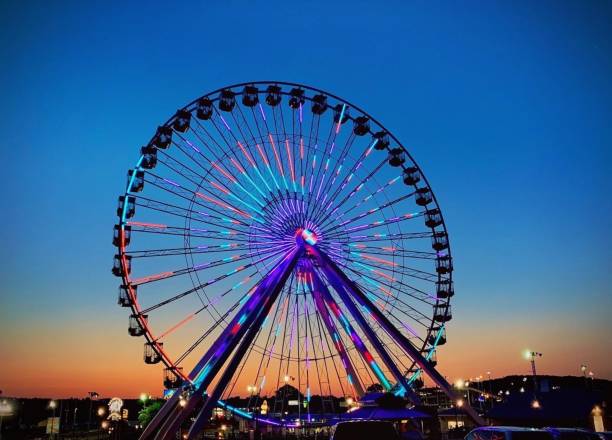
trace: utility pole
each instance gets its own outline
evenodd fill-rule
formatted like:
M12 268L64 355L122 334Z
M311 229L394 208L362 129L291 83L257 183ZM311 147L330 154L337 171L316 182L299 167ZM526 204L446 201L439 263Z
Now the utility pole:
M534 387L534 394L537 393L538 389L537 374L536 369L536 365L535 361L536 357L542 357L542 353L537 352L528 350L525 354L526 358L530 361L532 370L533 381Z

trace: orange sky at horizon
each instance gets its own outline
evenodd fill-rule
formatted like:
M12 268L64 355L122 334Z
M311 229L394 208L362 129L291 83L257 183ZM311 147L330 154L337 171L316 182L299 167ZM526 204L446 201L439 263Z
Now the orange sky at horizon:
M137 398L142 391L158 397L162 392L163 364L145 365L142 360L142 339L129 337L123 326L112 322L102 330L94 331L74 331L66 321L63 328L54 329L42 323L23 331L4 329L0 341L0 388L5 396L55 398L86 397L88 391L95 391L106 397L118 396L126 398ZM449 327L449 342L438 351L438 369L449 381L483 375L490 371L493 378L513 374L530 374L530 365L522 355L526 348L542 351L545 355L537 360L538 374L580 375L579 367L584 362L597 378L612 378L612 368L609 362L612 356L610 346L582 343L592 337L592 329L568 328L559 320L555 323L542 323L536 332L528 320L511 324L504 321L464 325L463 318L460 323ZM246 383L238 381L235 394L246 395ZM599 333L605 335L608 330L603 323ZM272 388L268 387L263 394L270 394Z

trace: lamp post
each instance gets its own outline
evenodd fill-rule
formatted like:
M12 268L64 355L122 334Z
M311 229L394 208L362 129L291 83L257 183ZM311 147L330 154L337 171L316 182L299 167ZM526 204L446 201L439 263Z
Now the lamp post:
M90 400L89 413L88 418L88 422L87 426L88 432L91 428L92 410L93 403L93 399L99 397L99 393L92 391L88 392L88 393Z
M103 418L106 412L105 407L101 406L97 408L97 415L101 418ZM100 439L100 436L102 428L102 422L100 422L100 423L98 426L98 439Z
M51 426L49 436L50 439L54 437L55 419L56 410L57 406L57 402L55 400L51 400L48 405L49 408L53 410L53 412L51 422Z
M542 353L537 352L528 350L526 350L525 355L526 359L530 361L531 365L533 378L534 388L534 394L537 393L538 389L536 366L535 361L536 357L542 357Z
M6 416L11 416L13 413L13 408L11 404L6 400L2 400L0 404L0 440L2 439L2 430L3 418Z

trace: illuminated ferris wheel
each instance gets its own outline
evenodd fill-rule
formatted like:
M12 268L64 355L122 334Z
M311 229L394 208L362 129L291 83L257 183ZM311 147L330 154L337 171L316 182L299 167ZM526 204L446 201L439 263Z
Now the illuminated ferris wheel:
M169 438L187 422L190 437L199 433L216 404L231 408L224 400L236 394L267 395L289 384L303 401L296 419L283 420L283 399L273 404L267 417L243 411L240 415L276 425L304 425L313 417L308 403L313 396L345 395L360 398L372 383L418 403L417 388L424 372L449 393L453 392L435 369L437 349L446 342L446 323L451 319L452 263L447 232L440 208L425 176L405 147L373 117L339 97L311 87L279 82L255 82L226 87L203 96L177 111L141 150L135 166L128 173L126 191L120 196L114 233L115 257L112 273L121 278L119 305L131 308L129 334L144 337L144 362L165 364L164 386L176 390L143 436Z

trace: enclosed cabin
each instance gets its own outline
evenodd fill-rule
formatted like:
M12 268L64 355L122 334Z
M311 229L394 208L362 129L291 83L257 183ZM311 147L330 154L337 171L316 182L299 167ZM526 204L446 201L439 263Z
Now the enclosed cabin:
M127 225L123 226L123 234L122 233L122 226L118 224L114 226L113 233L113 245L119 248L126 247L130 244L131 236L131 226Z
M429 204L433 201L433 197L431 192L429 188L428 187L424 187L422 188L418 188L415 195L415 200L417 205L421 206L425 206Z
M235 94L233 91L225 89L220 92L219 101L218 105L220 110L227 112L231 112L234 108L236 104Z
M437 355L435 350L434 350L430 353L428 350L421 354L427 359L427 361L431 367L435 367L437 364Z
M281 89L279 86L275 85L269 85L266 91L266 96L265 101L269 106L274 107L278 105L281 101Z
M448 236L445 231L441 231L439 232L435 232L432 237L432 248L438 252L443 250L448 249L449 245L448 240Z
M335 124L341 123L339 124L341 125L345 123L349 120L349 107L344 104L338 104L334 107L333 112L333 120Z
M141 336L145 334L145 330L140 320L146 321L148 317L147 315L138 315L132 314L129 319L129 323L128 332L131 336Z
M405 168L403 174L403 178L404 184L408 185L409 186L413 186L417 184L421 179L420 172L417 167L412 166L412 167Z
M209 98L205 97L198 100L197 104L196 113L196 117L201 120L207 120L211 118L213 113L213 103Z
M242 104L247 107L252 107L256 106L259 102L259 92L258 88L252 85L248 85L244 87L242 94Z
M123 218L124 212L125 209L125 218L127 219L132 218L135 213L135 197L131 196L126 197L121 195L118 199L117 215L121 218Z
M363 136L367 134L370 130L370 123L369 118L368 118L364 116L360 116L356 118L355 117L353 131L355 135L359 136Z
M172 367L164 369L163 378L163 384L166 389L175 389L181 387L183 380L180 373L184 369L181 367Z
M446 274L452 272L453 268L452 265L452 261L450 257L451 256L445 255L443 256L439 256L436 261L436 272L439 274Z
M397 147L396 148L392 148L389 152L388 156L388 160L389 164L393 167L398 167L404 164L406 159L405 151L401 148Z
M320 94L313 96L311 110L313 114L318 115L319 115L323 114L326 110L328 106L327 103L327 96L321 94Z
M452 297L454 294L454 286L452 281L447 279L444 279L437 281L437 299L446 299Z
M424 387L424 380L420 377L418 377L412 381L411 385L413 389L420 389ZM412 371L410 375L414 374L413 373Z
M380 151L384 150L388 148L390 144L389 134L385 131L379 131L373 135L373 139L374 147L375 149Z
M425 215L425 225L430 228L434 228L441 225L442 223L442 216L440 210L437 208L433 208L435 209L430 209L426 210Z
M155 147L151 146L145 146L141 148L142 161L141 162L141 167L147 169L154 169L157 164L157 151Z
M170 145L172 141L172 137L173 131L170 126L159 126L157 130L156 134L153 140L153 144L160 149L167 149Z
M113 263L112 272L115 276L120 277L131 274L131 259L132 257L128 255L123 255L117 254L114 256ZM122 264L122 260L125 261L125 265Z
M130 307L132 303L127 285L120 285L118 293L118 304L122 307ZM132 286L131 288L134 296L136 297L137 293L137 286Z
M185 132L189 129L190 125L191 117L191 113L186 110L182 109L177 111L173 123L173 127L175 131L181 132Z
M290 108L295 109L293 110L298 109L303 105L305 101L304 94L304 90L300 88L293 88L290 92L289 104Z
M447 340L446 335L446 331L444 326L433 328L428 340L428 341L430 345L440 346L445 344Z
M144 184L144 171L140 170L136 170L130 169L127 174L127 183L128 191L133 192L139 192L143 190Z
M157 352L156 345L161 349L164 344L161 343L148 342L144 344L144 352L143 359L146 364L158 364L161 360L161 355Z
M434 308L434 321L441 323L444 323L451 320L452 318L451 308L450 304L443 303L437 304Z

